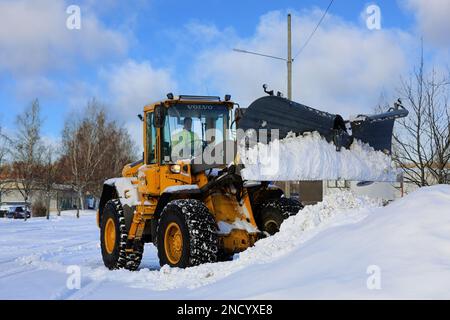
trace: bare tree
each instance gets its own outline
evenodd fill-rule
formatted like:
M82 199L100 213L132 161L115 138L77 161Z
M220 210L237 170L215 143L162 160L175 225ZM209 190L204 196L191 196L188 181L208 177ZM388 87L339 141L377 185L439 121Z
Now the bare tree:
M11 174L15 184L15 188L20 192L25 202L28 202L32 193L36 186L38 175L37 168L40 164L42 153L42 145L40 133L42 124L39 101L36 99L31 104L23 113L18 115L16 121L16 128L17 132L16 137L13 138L11 151L12 159L12 170Z
M132 143L127 132L114 121L108 121L105 111L97 101L93 98L88 104L82 116L72 116L67 119L63 132L63 161L67 174L64 180L71 185L78 195L77 217L79 217L79 212L80 208L84 209L84 197L88 191L94 195L98 196L102 183L101 179L117 173L120 162L129 160L132 155Z
M431 159L427 168L436 183L441 184L449 183L450 143L450 113L449 108L450 78L450 74L445 77L439 77L434 69L430 75L426 85L425 96L425 100L427 108L426 115L428 125L426 131L431 143Z
M8 152L8 145L7 147L8 140L7 136L3 132L1 124L0 127L0 165L4 164L5 159L6 161L6 156Z
M103 129L103 137L102 139L108 151L106 158L101 161L94 175L92 183L88 187L89 192L98 199L100 197L103 187L104 181L109 178L120 176L123 168L125 164L132 162L136 160L136 150L128 132L123 128L119 126L118 122L110 121Z
M432 183L448 183L448 176L447 171L450 158L450 140L449 127L450 121L448 99L450 88L449 76L438 77L435 70L425 74L423 51L420 64L409 79L402 81L399 93L405 106L410 112L408 117L398 120L394 136L394 159L404 171L404 179L419 186L426 186Z
M50 211L51 197L55 194L56 190L56 185L59 179L59 163L55 159L55 149L51 146L46 146L43 153L43 159L42 163L39 168L38 186L39 190L43 193L46 210L46 218L49 219L50 215Z
M6 163L6 159L9 149L10 140L2 130L2 128L0 125L0 202L1 200L1 196L5 194L9 191L9 187L8 186L10 182L8 178L9 177L8 172L9 167Z

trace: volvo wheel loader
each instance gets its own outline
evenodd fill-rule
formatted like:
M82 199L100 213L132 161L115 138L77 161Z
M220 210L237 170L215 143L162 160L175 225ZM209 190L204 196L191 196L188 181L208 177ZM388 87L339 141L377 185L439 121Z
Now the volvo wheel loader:
M181 268L230 259L234 254L250 247L259 239L277 232L284 219L299 212L303 207L299 201L284 197L282 190L268 181L243 181L240 172L241 167L236 151L236 142L229 130L234 126L258 129L264 121L264 126L276 127L284 134L290 131L298 133L317 130L340 147L346 147L352 137L346 130L342 117L321 112L281 97L269 96L258 99L244 112L226 96L224 100L218 97L192 96L178 96L169 93L167 99L145 106L140 118L143 124L144 152L142 160L125 166L121 177L107 180L104 184L97 215L97 222L100 229L101 250L105 266L111 269L125 268L136 271L142 258L145 243L152 243L157 247L160 264ZM393 119L404 114L398 108L377 118L366 118L354 124L358 137L374 144L376 148L390 149ZM384 138L379 136L373 141L376 131L384 131Z

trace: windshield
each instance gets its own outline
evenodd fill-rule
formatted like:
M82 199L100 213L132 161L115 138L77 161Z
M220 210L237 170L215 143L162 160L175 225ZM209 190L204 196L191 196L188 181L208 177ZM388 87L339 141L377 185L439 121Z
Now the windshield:
M227 139L226 135L229 121L228 110L225 105L205 104L178 104L169 108L165 123L163 138L163 158L164 162L175 162L182 159L191 159L200 155L207 147L216 145Z

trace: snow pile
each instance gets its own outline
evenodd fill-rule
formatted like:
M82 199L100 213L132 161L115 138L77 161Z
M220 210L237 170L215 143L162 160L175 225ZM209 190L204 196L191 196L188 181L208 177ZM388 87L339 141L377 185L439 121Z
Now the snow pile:
M381 200L372 199L367 197L358 197L350 191L341 191L325 196L323 201L315 205L307 206L296 215L290 217L284 221L280 228L280 232L272 236L259 241L251 248L247 250L240 255L240 260L251 262L252 261L268 262L288 253L323 230L335 226L348 223L353 223L363 219L372 212L371 209L382 206Z
M51 219L48 232L38 231L36 242L40 243L42 238L42 247L36 252L36 247L30 243L30 250L8 250L11 254L19 252L20 256L14 260L18 267L13 268L30 268L40 272L48 271L50 277L60 273L65 275L68 265L82 265L81 271L85 282L99 285L106 284L111 284L122 289L117 289L117 294L103 292L98 298L105 298L109 296L120 297L124 287L134 290L142 290L156 292L160 295L168 294L169 299L173 297L173 290L199 290L241 271L272 263L289 254L299 246L322 230L335 226L360 220L369 214L372 208L378 205L376 201L356 197L349 192L335 194L325 198L323 202L313 206L307 206L296 216L292 216L283 223L281 231L274 236L258 241L255 246L236 256L233 261L202 265L186 269L172 268L165 266L160 269L156 248L148 243L145 248L144 257L140 270L136 272L121 270L110 271L103 266L98 241L98 230L95 225L95 221L91 217L86 217L62 224L65 220ZM89 226L79 226L90 230L86 238L86 232L72 226L73 222L84 221L89 218ZM52 298L68 298L65 293L52 293ZM75 297L81 298L89 293L76 293ZM46 221L35 219L34 224ZM58 226L51 223L58 220ZM67 240L70 235L73 240ZM48 236L52 241L46 240Z
M99 245L99 231L95 223L95 216L83 216L79 219L66 216L51 219L35 218L26 222L0 218L0 299L7 299L175 299L336 299L450 299L450 185L441 185L422 189L384 207L379 207L379 202L359 197L347 192L333 194L317 205L305 207L301 213L286 220L278 234L257 242L255 246L235 257L234 261L211 264L185 269L165 267L160 269L156 250L153 245L146 245L141 269L137 272L122 270L109 271L103 266ZM73 290L66 287L69 266L79 266L81 270L81 290ZM374 276L373 270L377 270L378 287L374 289L369 280Z
M396 181L398 172L390 156L375 150L367 144L355 140L349 149L342 148L338 153L334 144L325 140L319 133L314 132L298 136L291 134L281 140L276 140L266 144L259 143L248 150L240 149L241 158L245 167L241 172L244 179L249 180L271 181L314 180L340 180L369 181Z
M287 256L258 271L257 276L247 272L238 275L246 278L246 282L252 283L258 279L270 279L270 284L247 293L246 297L254 298L309 299L450 299L450 210L450 185L441 185L421 189L385 207L377 209L362 221L324 230L314 238L298 247ZM228 286L223 286L221 290L226 290Z
M112 272L104 269L95 270L92 275L97 281L114 280L125 281L135 287L156 290L166 290L186 287L192 289L211 284L236 272L256 264L262 264L274 261L287 254L322 230L330 227L361 220L371 212L371 208L379 206L381 202L362 197L357 197L350 192L340 192L324 198L323 202L316 205L306 207L296 216L289 217L282 225L280 232L271 237L266 238L256 242L255 246L241 253L234 261L200 265L186 269L172 268L165 266L158 271L153 271L145 269L132 273L122 270Z

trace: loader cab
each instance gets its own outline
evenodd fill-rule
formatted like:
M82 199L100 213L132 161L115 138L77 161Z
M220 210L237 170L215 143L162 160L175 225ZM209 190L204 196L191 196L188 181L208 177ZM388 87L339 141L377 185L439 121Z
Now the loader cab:
M173 187L178 185L195 184L194 177L196 170L192 170L195 161L202 162L210 149L223 142L229 140L230 114L234 105L231 101L223 101L218 97L181 96L175 99L169 99L144 107L144 164L138 175L140 193L150 196L159 196L169 187ZM206 167L199 165L202 169Z
M175 164L181 161L190 161L203 155L205 150L223 142L229 139L230 117L233 107L233 103L228 101L221 101L219 97L203 97L181 96L177 99L170 99L149 106L144 109L145 115L144 135L145 147L145 162L147 165L156 164L164 165Z

